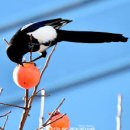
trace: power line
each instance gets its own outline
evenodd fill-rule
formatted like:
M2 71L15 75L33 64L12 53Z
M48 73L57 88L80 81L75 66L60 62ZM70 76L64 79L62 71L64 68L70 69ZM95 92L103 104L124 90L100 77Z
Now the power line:
M128 61L129 59L126 60L124 60L123 63L119 62L119 66L115 66L115 65L111 67L108 70L106 67L105 71L102 71L102 70L99 72L88 77L84 75L84 76L81 77L83 78L75 78L74 80L70 80L68 83L68 79L65 83L63 83L58 86L53 84L53 87L50 87L51 89L46 90L46 94L49 95L54 96L56 94L61 93L65 91L67 91L71 89L75 89L79 87L82 87L80 86L86 84L86 88L88 84L89 86L89 84L102 79L103 78L107 78L116 74L122 73L126 71L130 70L130 63ZM15 104L20 105L24 103L21 99L21 98L18 99L17 97L17 99L11 102L10 104ZM0 111L4 111L10 107L3 106L0 106ZM36 101L40 98L36 98L35 101Z
M64 13L71 11L84 6L89 6L95 3L102 1L103 0L81 0L83 1L79 1L75 3L69 4L67 5L54 10L49 11L46 13L40 13L39 15L33 16L30 17L22 20L16 20L16 21L4 26L0 27L0 33L3 33L9 31L14 28L21 26L23 26L25 24L35 21L42 19L46 19L53 16Z

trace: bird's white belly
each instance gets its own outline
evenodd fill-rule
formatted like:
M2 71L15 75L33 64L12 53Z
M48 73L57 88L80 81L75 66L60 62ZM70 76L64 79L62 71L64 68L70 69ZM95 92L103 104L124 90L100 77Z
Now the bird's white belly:
M43 27L42 27L32 32L29 32L28 35L32 35L35 39L37 39L39 43L46 43L50 41L54 41L56 39L57 35L57 33L55 29L51 26L45 26Z
M41 45L40 44L40 49L37 51L41 53L45 51L48 47L49 46Z

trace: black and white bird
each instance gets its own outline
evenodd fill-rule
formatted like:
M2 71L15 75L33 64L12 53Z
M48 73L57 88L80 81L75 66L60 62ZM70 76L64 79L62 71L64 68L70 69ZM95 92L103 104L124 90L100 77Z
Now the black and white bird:
M122 34L116 34L104 32L83 31L73 31L61 30L60 28L65 25L72 21L73 20L69 20L58 18L59 19L55 19L38 22L34 23L30 23L26 25L19 29L16 33L11 39L9 43L9 45L7 49L7 54L10 60L18 64L22 64L22 59L25 54L31 51L34 52L40 52L41 54L40 58L42 57L46 57L47 53L46 50L50 47L58 43L58 42L65 41L79 43L97 43L116 42L127 42L128 38L123 36Z

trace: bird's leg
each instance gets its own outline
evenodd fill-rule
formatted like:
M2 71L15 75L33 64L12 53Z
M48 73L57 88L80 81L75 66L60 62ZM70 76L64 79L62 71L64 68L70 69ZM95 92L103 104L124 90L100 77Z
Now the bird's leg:
M30 48L31 46L30 55L30 63L32 60L32 53L34 45L33 47L32 42L32 34L30 37Z
M41 55L33 60L32 59L33 62L39 59L44 57L45 58L47 54L46 50L50 47L51 47L52 43L51 41L49 45L44 51L43 49L42 55Z
M41 58L43 58L43 56L41 54L40 56L32 60L32 62L33 62Z
M33 61L33 62L39 59L44 57L45 58L47 54L47 52L45 51L43 52L42 53L39 57L38 57L31 61Z

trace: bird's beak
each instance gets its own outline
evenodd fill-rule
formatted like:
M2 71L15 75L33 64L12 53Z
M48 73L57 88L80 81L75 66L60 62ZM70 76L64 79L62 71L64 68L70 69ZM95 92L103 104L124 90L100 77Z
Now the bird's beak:
M22 62L18 64L20 64L20 65L24 67L23 63Z
M18 64L19 64L24 67L22 60L19 60Z

